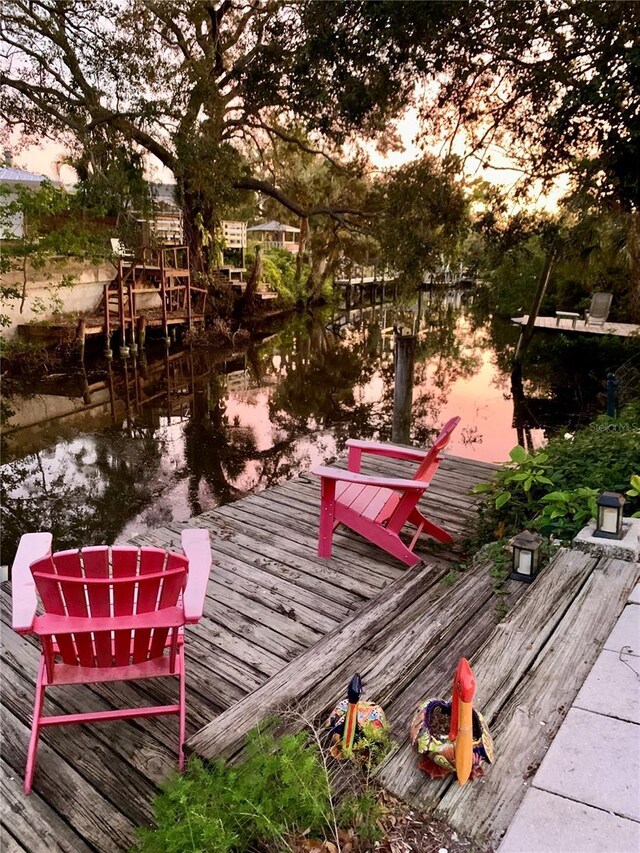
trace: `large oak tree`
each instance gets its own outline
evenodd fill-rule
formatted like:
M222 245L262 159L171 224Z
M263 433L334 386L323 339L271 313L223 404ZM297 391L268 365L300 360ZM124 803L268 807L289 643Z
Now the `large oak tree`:
M355 135L372 137L385 130L391 117L416 100L417 82L427 80L421 106L425 141L435 134L464 132L467 145L482 157L499 138L523 166L547 177L569 167L600 186L603 195L631 208L638 206L638 82L640 63L637 36L640 6L635 3L570 0L502 0L395 2L384 0L122 0L6 0L3 11L3 118L32 135L67 136L91 172L92 152L132 150L152 155L174 174L190 240L207 264L205 233L241 190L268 194L299 217L325 216L358 219L363 212L347 202L306 204L251 169L246 153L266 139L329 152ZM295 121L311 134L313 145L287 129Z

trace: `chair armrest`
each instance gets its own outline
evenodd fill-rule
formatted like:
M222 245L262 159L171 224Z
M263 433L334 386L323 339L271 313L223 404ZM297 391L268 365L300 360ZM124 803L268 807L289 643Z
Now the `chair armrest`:
M48 532L28 533L21 537L12 568L12 628L19 633L28 633L32 632L37 606L37 596L35 582L29 566L35 561L51 554L52 534Z
M185 622L184 608L176 606L134 615L95 617L75 617L66 615L46 614L36 617L33 624L34 632L40 636L49 636L61 634L97 632L102 631L125 631L161 628L181 628Z
M411 448L384 442L378 442L354 439L349 439L346 443L347 447L354 448L366 453L411 461L421 461L428 455L429 451L416 448Z
M311 473L322 478L342 482L374 486L400 491L412 490L419 491L423 491L429 487L429 482L409 479L377 477L325 466L317 466L311 469Z
M188 528L182 531L181 538L183 551L189 561L189 567L187 583L183 597L186 624L196 624L203 615L204 601L212 563L209 531L201 528Z

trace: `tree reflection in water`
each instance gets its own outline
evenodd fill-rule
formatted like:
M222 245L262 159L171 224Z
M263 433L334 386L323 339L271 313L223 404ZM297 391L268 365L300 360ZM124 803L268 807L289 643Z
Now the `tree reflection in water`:
M393 324L417 335L411 440L426 445L444 419L458 413L464 417L453 451L499 461L531 426L532 392L548 395L561 371L574 370L580 386L579 368L589 387L590 365L601 366L609 356L600 342L592 343L590 360L584 340L569 347L559 339L547 349L557 351L555 360L545 360L542 342L533 347L533 379L525 382L525 420L515 432L508 379L509 354L515 337L513 329L487 317L475 303L465 304L459 294L421 294L419 305L359 307L337 314L324 313L295 315L282 324L277 333L237 354L196 347L164 356L133 359L102 368L101 381L82 376L79 393L70 382L48 383L46 393L59 413L34 425L24 414L26 396L7 401L27 425L4 437L6 459L0 495L3 527L2 562L10 562L20 535L30 530L51 529L57 548L121 540L172 520L183 521L206 510L281 481L343 452L347 437L390 439L393 401Z

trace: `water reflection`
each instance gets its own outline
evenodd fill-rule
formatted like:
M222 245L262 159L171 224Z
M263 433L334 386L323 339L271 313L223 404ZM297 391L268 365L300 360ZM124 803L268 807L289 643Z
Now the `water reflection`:
M471 297L462 291L420 294L410 306L351 306L345 311L298 315L287 320L276 333L241 352L221 352L202 347L105 364L99 372L47 380L7 400L14 413L3 438L2 516L3 520L2 563L11 560L19 536L28 530L51 529L57 546L119 541L172 520L182 520L283 480L316 463L327 461L342 451L349 436L390 440L392 420L394 327L401 326L417 337L411 439L426 444L443 421L457 414L463 419L450 447L453 453L491 461L502 461L518 439L539 443L544 435L532 418L530 399L515 427L508 373L501 369L516 338L516 331L481 318ZM537 394L544 384L537 375Z

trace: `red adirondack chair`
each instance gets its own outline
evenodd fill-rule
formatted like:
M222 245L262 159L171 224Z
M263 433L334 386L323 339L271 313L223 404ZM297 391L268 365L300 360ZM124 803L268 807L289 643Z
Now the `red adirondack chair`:
M318 555L327 558L331 557L333 532L341 522L411 567L421 559L413 551L420 534L424 532L442 542L451 542L452 538L444 529L425 518L416 505L429 485L442 459L440 453L448 443L452 433L460 421L458 416L448 421L428 451L383 443L355 440L349 440L348 471L322 466L314 467L311 472L321 478L321 498ZM360 474L362 453L419 462L419 467L412 479L392 478ZM407 521L417 528L410 545L405 545L399 534Z
M91 547L51 554L51 533L33 533L22 536L12 570L12 624L17 633L39 635L41 643L41 657L36 686L34 711L25 776L25 793L30 793L41 727L73 723L83 723L174 714L179 716L179 769L184 769L185 708L184 626L201 619L211 564L209 533L203 529L187 529L181 534L184 555L149 547ZM179 698L176 704L52 716L42 716L46 688L52 686L165 677L179 678ZM44 613L36 616L39 596Z

